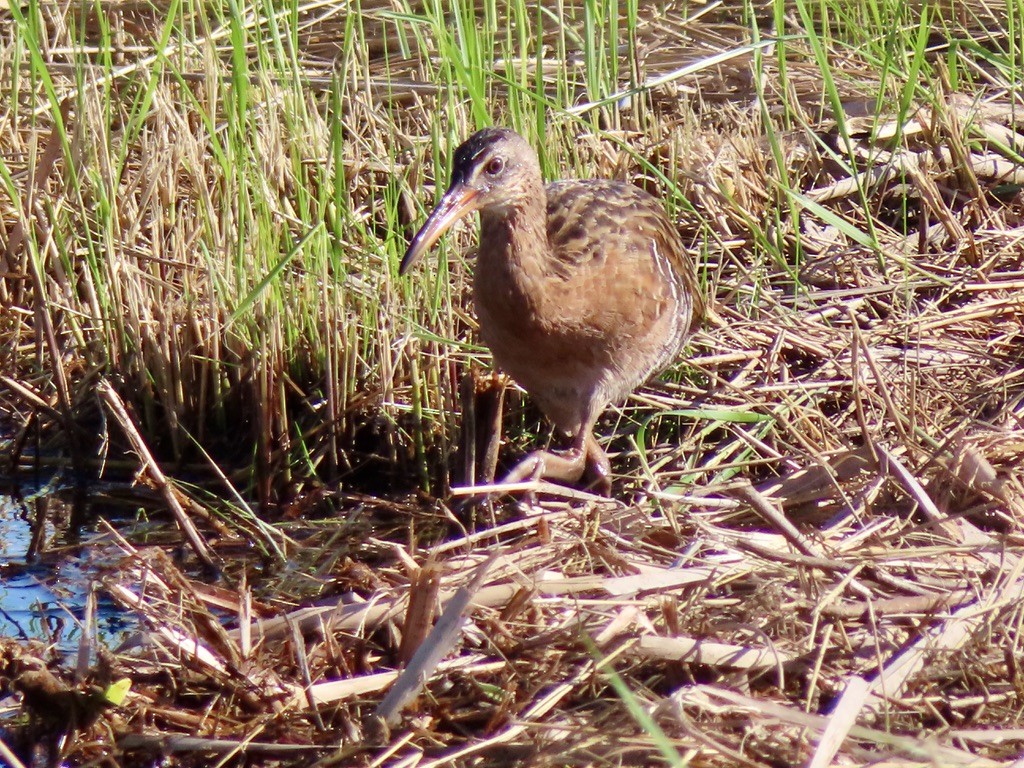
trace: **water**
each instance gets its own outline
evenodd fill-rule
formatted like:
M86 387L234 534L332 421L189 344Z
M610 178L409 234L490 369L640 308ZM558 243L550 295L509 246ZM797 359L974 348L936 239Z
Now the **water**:
M104 511L80 496L77 500L51 484L18 496L0 494L0 636L43 641L68 654L75 652L80 641L89 593L98 583L103 571L115 562L120 554L107 544L101 519ZM116 646L136 628L133 618L113 603L101 588L96 588L97 606L95 621L95 636L110 647ZM118 518L123 518L123 510L116 510Z

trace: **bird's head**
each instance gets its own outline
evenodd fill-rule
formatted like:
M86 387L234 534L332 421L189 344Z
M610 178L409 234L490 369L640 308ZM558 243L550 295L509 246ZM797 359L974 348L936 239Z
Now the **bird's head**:
M399 273L404 275L456 221L475 211L499 213L504 209L521 207L530 200L544 194L537 155L529 144L518 134L508 129L492 127L474 133L456 149L449 188L424 224L413 238L400 266Z

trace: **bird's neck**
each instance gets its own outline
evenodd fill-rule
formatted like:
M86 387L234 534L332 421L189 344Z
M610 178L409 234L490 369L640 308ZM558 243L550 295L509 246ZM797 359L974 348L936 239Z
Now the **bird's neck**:
M478 268L491 272L501 272L506 274L514 281L541 279L546 276L551 266L550 249L547 234L546 195L541 187L535 196L497 210L481 211L481 244Z

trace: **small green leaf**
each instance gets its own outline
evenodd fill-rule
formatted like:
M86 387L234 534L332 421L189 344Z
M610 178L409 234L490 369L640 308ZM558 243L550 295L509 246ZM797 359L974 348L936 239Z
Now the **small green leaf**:
M120 706L123 702L131 686L131 682L130 678L123 678L111 684L104 693L104 698L110 703L115 706Z

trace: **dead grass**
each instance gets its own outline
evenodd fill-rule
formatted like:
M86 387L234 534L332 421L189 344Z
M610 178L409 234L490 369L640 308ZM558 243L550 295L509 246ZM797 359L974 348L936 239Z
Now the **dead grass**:
M440 275L398 284L391 265L436 174L427 140L439 107L462 120L444 130L463 136L471 120L424 78L430 65L418 43L395 56L399 23L367 6L366 34L379 46L330 114L314 78L329 75L340 23L330 8L304 7L300 65L314 80L304 102L278 81L257 83L253 178L273 185L276 217L247 220L234 182L208 149L218 136L200 119L224 82L213 33L193 59L196 102L181 99L180 83L161 86L121 178L97 177L124 211L100 252L108 298L97 298L89 269L51 257L33 285L31 252L9 246L29 223L39 244L90 207L68 208L67 168L33 181L30 171L50 132L49 112L30 122L31 98L10 107L0 137L18 194L1 201L6 242L0 406L33 429L97 416L100 377L112 378L157 457L198 460L189 444L209 445L242 414L260 479L252 490L281 523L275 534L236 523L208 543L231 588L209 585L157 548L138 548L110 533L125 558L103 587L146 624L136 646L102 658L91 674L101 687L123 676L133 680L127 701L81 729L62 750L82 763L117 745L113 764L139 764L161 749L180 765L226 763L372 765L586 764L1008 766L1022 751L1021 599L1024 594L1021 391L1022 253L1019 96L992 60L970 60L979 77L955 90L940 78L897 119L900 92L852 47L831 52L839 115L809 50L791 42L782 81L775 56L744 49L716 64L669 76L750 40L735 13L690 20L680 7L645 15L638 30L641 75L665 81L621 111L572 99L591 127L564 119L553 126L547 162L587 173L631 178L664 194L699 260L712 311L682 367L606 418L619 501L546 487L541 504L467 522L447 494L363 496L355 478L426 479L447 488L458 374L480 358L465 297L469 264L454 259ZM88 81L70 118L83 169L103 167L104 134L88 138L89 125L107 125L98 81ZM267 296L236 314L260 277L329 211L330 258L288 261ZM218 304L227 276L217 259L247 245L235 236L272 220L281 228L259 243L279 245ZM996 48L987 5L946 34ZM344 178L343 206L318 209L298 189ZM39 651L4 642L4 677L38 668ZM257 568L236 553L254 540L290 566ZM334 130L343 131L342 156L324 160ZM173 479L147 474L163 493L181 499ZM337 175L303 174L319 161L340 163ZM45 362L57 358L68 383L66 397ZM355 487L347 493L316 486L315 475ZM45 697L32 721L49 734ZM300 321L284 324L271 312L285 306ZM530 415L512 419L530 433Z

